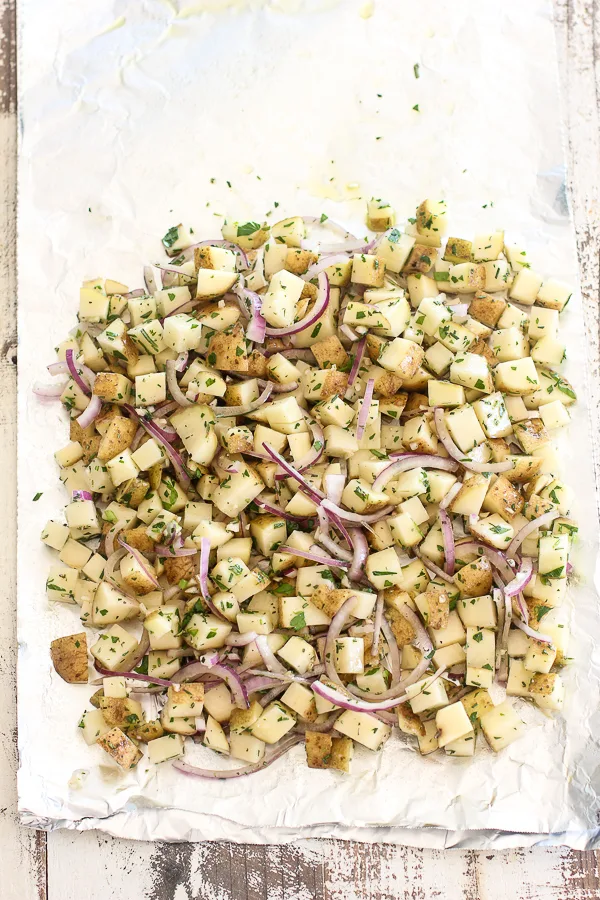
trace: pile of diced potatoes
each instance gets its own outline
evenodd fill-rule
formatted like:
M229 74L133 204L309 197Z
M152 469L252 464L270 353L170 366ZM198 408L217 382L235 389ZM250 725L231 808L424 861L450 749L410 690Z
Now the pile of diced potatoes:
M448 236L446 203L427 199L400 230L391 204L375 198L368 203L367 223L379 239L325 268L330 300L322 315L288 337L267 337L263 345L246 339L247 320L233 292L241 286L258 293L268 328L285 329L311 316L318 281L302 277L321 260L299 215L274 224L224 222L224 246L193 245L192 233L179 224L162 238L171 260L160 289L130 295L127 286L106 278L84 283L80 291L79 327L56 348L59 362L71 349L77 362L96 374L92 392L102 403L99 416L84 428L76 421L91 400L69 376L60 399L70 415L70 441L55 454L61 480L72 499L43 529L41 541L58 553L46 583L48 601L70 603L93 638L84 631L56 639L51 649L55 670L69 683L88 683L88 650L98 667L107 670L79 723L85 742L101 746L123 769L138 765L145 746L150 763L180 758L191 736L216 752L251 765L268 761L271 747L301 726L309 767L349 771L354 745L378 752L391 735L392 720L345 708L329 731L319 729L338 708L311 689L317 679L340 691L349 686L374 702L391 687L390 650L383 636L372 653L376 602L380 595L405 679L423 659L407 609L418 615L434 646L429 668L393 710L393 724L414 737L423 756L442 748L447 756L473 756L478 735L497 752L524 732L516 697L553 713L562 709L569 637L565 611L571 548L578 527L570 517L571 492L561 477L553 437L569 420L576 393L559 369L566 355L559 320L571 296L570 286L536 271L523 248L496 231L467 238ZM352 519L369 541L362 582L350 583L345 568L315 562L303 554L332 555L320 542L316 491L326 492L330 475L343 479L340 506L352 516L388 511L366 528ZM263 638L288 680L278 695L262 707L263 688L240 709L227 683L177 682L180 667L214 650L245 679L267 668L257 641L227 649L229 636L251 634ZM511 626L504 644L492 562L484 550L460 547L471 541L503 553L523 527L549 512L553 520L528 534L517 553L534 561L534 574L522 593L530 633ZM463 463L483 466L484 472L417 465L374 490L375 479L403 452L448 457L433 416L440 409ZM138 649L140 624L150 644L136 671L167 681L158 718L148 718L141 686L125 676ZM156 433L141 433L129 406L171 432L191 482L183 485ZM323 671L323 640L334 615L351 596L356 603L335 643L333 684ZM319 449L319 460L302 474L313 493L292 477L280 479L264 444L296 465ZM435 572L447 564L439 505L451 492L446 508L455 532L456 572L444 578ZM160 413L169 396L167 362L178 361L177 382L189 404ZM197 563L202 542L208 542L210 607L202 600ZM107 580L106 535L129 546ZM175 538L197 554L172 558L155 550ZM373 390L363 429L357 427L368 385ZM366 349L352 384L349 377L362 338ZM485 464L509 461L512 467L498 475L485 470ZM257 408L266 381L277 389ZM349 549L333 525L327 536ZM246 414L217 414L228 407L247 408ZM523 615L515 598L511 616Z

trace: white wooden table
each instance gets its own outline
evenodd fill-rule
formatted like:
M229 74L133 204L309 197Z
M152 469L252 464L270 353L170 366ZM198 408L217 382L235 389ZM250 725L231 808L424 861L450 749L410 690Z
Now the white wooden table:
M16 80L15 0L0 0L0 469L4 473L0 557L3 591L0 630L0 900L76 900L83 894L87 900L274 900L422 900L488 900L508 897L517 900L587 900L600 897L597 853L578 853L562 848L499 852L471 851L423 851L392 846L312 840L301 846L249 846L226 844L155 844L113 839L98 833L59 832L47 835L19 828L16 817L15 632L14 624L15 572L15 437L16 330L15 213ZM600 395L599 348L600 226L600 0L554 0L568 160L570 198L575 221L593 379L591 407L597 429ZM598 480L600 460L595 458Z

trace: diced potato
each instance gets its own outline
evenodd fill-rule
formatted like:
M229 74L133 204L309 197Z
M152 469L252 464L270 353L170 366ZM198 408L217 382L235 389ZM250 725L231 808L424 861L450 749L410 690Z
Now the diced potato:
M473 731L473 727L462 703L459 701L442 708L437 711L435 719L436 725L439 732L438 739L439 746L443 747L453 742L470 735Z
M524 724L508 700L487 711L481 716L481 726L487 741L491 748L497 752L507 746L522 735L525 728Z
M113 759L121 768L126 769L134 768L142 757L142 753L132 739L127 736L120 728L115 727L98 738L97 742Z
M184 750L184 741L183 737L177 734L171 733L151 740L147 743L149 760L151 763L156 764L183 756Z
M367 713L346 710L336 721L335 726L337 731L371 750L379 750L391 735L391 727Z
M62 679L69 683L87 683L88 679L87 639L85 633L78 633L53 640L50 647L52 660L55 669Z
M252 735L267 744L274 744L286 734L294 727L296 720L293 712L280 701L274 701L267 705L258 719L249 726L249 730Z

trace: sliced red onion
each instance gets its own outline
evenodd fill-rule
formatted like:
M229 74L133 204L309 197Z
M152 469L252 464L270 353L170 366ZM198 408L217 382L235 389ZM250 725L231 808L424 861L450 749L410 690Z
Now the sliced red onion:
M323 430L319 424L306 415L307 420L313 436L313 440L310 451L297 462L295 467L298 472L301 473L309 469L319 461L324 452L325 444L325 440ZM288 476L284 473L276 473L276 480L285 480Z
M298 322L289 326L282 328L276 328L266 327L266 335L274 337L280 337L295 334L309 327L321 317L325 311L329 303L330 297L330 292L329 281L325 273L320 273L318 277L318 293L311 312Z
M328 534L324 534L319 526L317 537L316 538L318 542L317 546L322 545L334 558L343 560L346 562L352 562L353 554L335 542Z
M273 385L269 382L259 397L255 400L243 406L217 407L212 408L214 413L217 418L225 416L229 417L242 416L254 411L264 404L269 398L273 389Z
M294 347L279 351L272 351L275 353L279 353L286 358L300 360L314 365L315 359L313 352L310 348L292 348ZM267 353L267 355L273 355L273 353Z
M255 639L256 646L268 671L277 674L287 674L287 671L285 667L275 656L268 643L267 636L265 635L257 635Z
M179 682L167 679L163 679L149 675L126 670L116 671L106 669L100 665L96 660L94 664L95 669L104 677L117 677L121 676L125 678L160 686L163 687L168 687Z
M336 721L342 713L342 709L333 711L328 715L326 720L320 723L310 722L298 720L294 730L300 734L305 734L308 730L309 732L328 733L333 730Z
M374 379L368 379L364 396L361 402L361 406L357 421L356 438L359 442L363 436L366 424L368 419L375 383Z
M237 707L244 709L249 707L247 690L238 673L229 667L220 663L209 666L199 662L194 662L180 669L177 675L180 683L187 681L194 681L200 676L206 674L217 677L226 683L232 694L232 699Z
M80 425L81 428L86 428L93 423L101 411L102 405L101 399L97 395L93 395L90 400L88 405L84 411L76 418L76 422Z
M371 713L375 711L391 709L405 702L409 697L405 694L385 700L377 699L370 703L344 693L327 684L320 681L314 681L311 686L313 691L324 699L343 709L361 712Z
M537 631L521 620L517 618L513 618L512 623L514 625L534 640L544 643L553 644L553 638Z
M68 369L71 376L82 392L87 395L91 395L91 387L80 375L74 360L74 352L72 348L66 349L65 357ZM95 379L95 374L91 385Z
M445 570L449 576L453 576L455 568L455 540L451 520L446 510L440 507L439 512L444 550L445 560Z
M533 562L531 558L523 558L513 580L512 580L505 586L504 591L506 596L511 597L523 591L532 578L534 573L533 568Z
M523 528L518 531L506 549L506 553L507 557L512 558L515 553L529 535L539 529L543 529L561 515L558 510L552 510L527 523Z
M93 500L93 496L91 492L84 490L72 490L72 498L74 501L79 500L87 500L85 501Z
M304 523L308 520L306 516L297 516L289 513L285 510L273 504L264 501L257 497L254 501L255 505L264 510L269 514L284 518L288 521L299 523Z
M229 646L241 647L246 646L254 641L257 636L255 632L248 632L244 633L231 633L225 640L226 645Z
M321 257L317 262L310 266L306 273L301 276L306 282L310 281L316 277L322 272L331 267L340 264L345 264L349 261L349 257L347 253L334 253L321 256Z
M348 379L348 391L345 393L347 398L349 390L352 387L360 369L366 346L366 335L359 342L356 348L354 359Z
M144 627L137 648L133 651L133 655L126 660L130 672L140 665L141 662L150 648L149 634Z
M266 321L262 313L262 299L259 294L246 288L242 282L240 276L240 283L233 289L244 304L249 302L252 310L250 320L246 328L246 335L247 339L260 344L264 344L266 332Z
M328 513L332 513L340 519L345 521L352 522L362 525L376 522L390 514L393 510L393 506L387 506L372 514L358 514L343 509L327 499L323 499L320 504Z
M316 552L312 552L312 547L319 549L314 543L309 551L304 551L287 546L282 546L278 548L277 552L286 553L315 562L317 564L336 568L347 569L349 565L348 563L339 559L323 557Z
M444 409L438 406L434 412L434 419L437 432L439 438L446 450L452 458L461 464L467 470L479 473L501 473L509 470L513 468L513 464L509 459L503 462L493 463L476 463L469 460L452 439L446 425L445 418Z
M202 536L200 544L199 569L198 578L199 584L203 598L208 601L211 597L208 584L208 573L210 549L210 539Z
M379 591L377 597L375 611L373 631L373 638L370 652L372 656L378 656L379 650L379 645L384 604L384 595L383 591Z
M304 740L302 735L295 734L287 740L283 740L278 743L274 751L259 762L235 769L215 770L200 768L180 760L175 760L172 767L186 775L209 779L220 780L236 778L253 774L268 767L286 753L293 747Z
M141 439L145 433L143 427L139 426L134 437L131 446L132 453L133 452L138 449Z
M143 273L146 290L149 295L153 295L158 289L157 285L152 268L149 264L143 267Z
M118 542L137 562L146 576L157 588L161 587L158 580L149 567L148 560L136 549L132 547L119 535Z
M339 331L353 343L359 340L360 336L348 325L345 323L339 326Z
M177 360L176 358L175 363L175 367L176 371L180 373L184 371L188 361L189 353L188 351L183 351L178 354Z
M250 667L244 670L249 674L270 678L277 681L294 682L302 684L306 684L310 683L310 678L291 674L292 673L285 669L281 672L272 671L274 672L263 671Z
M166 454L169 458L175 471L177 479L185 491L189 490L191 486L191 480L185 469L185 465L181 456L171 445L169 441L155 424L141 415L129 404L125 404L123 408L127 411L130 416L136 419L145 430L161 444Z
M498 570L505 582L510 582L514 576L514 572L509 562L504 553L488 546L478 541L470 540L455 545L455 549L458 555L463 551L472 552L476 552L478 556L485 555L493 566Z
M457 463L453 460L431 454L419 453L401 453L403 454L382 471L375 480L373 484L373 491L380 492L384 489L388 482L399 474L417 468L433 468L453 472L458 468Z
M62 395L67 383L46 385L39 382L34 382L33 391L36 396L48 399L57 399Z
M181 547L167 546L162 544L155 545L156 556L167 557L187 557L195 555L198 552L196 548Z
M180 407L189 407L194 405L183 393L177 381L177 360L166 360L166 377L168 389L172 397Z
M289 688L289 683L279 683L264 695L258 698L259 705L264 708L271 702L278 697Z
M354 528L349 531L351 539L353 551L352 563L348 575L350 581L359 581L363 573L363 568L367 558L369 550L366 537L360 529Z
M303 493L304 493L318 505L320 501L325 499L323 493L318 489L309 484L307 480L288 462L266 442L263 442L263 447L273 461L278 463L283 470L287 473L287 476L292 478L297 481Z
M344 475L340 473L327 473L324 478L324 485L327 498L337 505L341 504L341 499L346 480Z
M120 532L125 526L125 520L120 520L113 524L107 532L105 536L104 542L105 552L108 559L115 553L114 540ZM110 571L106 571L111 567L107 566L104 573L110 575Z
M413 551L417 557L421 560L427 569L437 577L451 584L454 584L454 579L440 567L435 564L430 558L420 551L418 547L412 547Z
M463 487L462 482L458 481L453 484L441 501L439 505L440 509L445 510L449 506L460 491Z
M335 654L335 643L341 632L349 620L356 605L357 597L352 594L341 606L332 619L327 632L324 655L326 671L329 678L335 683L343 687L342 683L340 679L334 664Z
M282 393L289 393L298 389L298 382L294 381L283 384L273 382L268 382L262 379L258 380L259 385L263 388L270 383L272 386L272 392L277 394Z
M125 299L133 299L145 296L146 291L141 288L127 292L121 296Z

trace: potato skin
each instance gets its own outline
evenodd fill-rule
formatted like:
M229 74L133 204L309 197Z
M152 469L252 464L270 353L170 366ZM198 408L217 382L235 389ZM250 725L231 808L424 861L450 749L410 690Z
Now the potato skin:
M209 363L217 370L248 373L248 362L244 332L240 324L236 324L229 332L215 332L210 339L207 357Z
M87 639L86 634L82 632L58 638L51 642L50 649L52 661L56 671L65 682L73 684L81 683L88 684L88 668Z
M403 274L426 273L429 271L436 260L438 253L437 249L425 245L415 244L407 261L403 269Z
M131 739L120 729L115 727L98 739L97 743L114 759L121 768L128 769L135 767L141 758L142 753Z
M350 764L352 760L354 745L350 737L342 737L332 738L332 744L330 757L329 768L337 770L346 773L350 773Z
M307 762L308 767L324 769L328 768L331 760L332 740L332 736L326 733L306 731L305 735Z
M348 361L349 357L339 339L335 334L312 345L311 349L317 361L320 369L335 366L339 368L345 365Z
M477 291L474 296L469 308L469 314L478 321L491 328L495 328L507 305L507 301L502 298L493 296L483 291Z
M164 558L164 568L166 577L170 584L177 584L182 580L190 582L194 579L195 571L194 564L190 557L177 557L173 558Z
M491 592L493 580L492 567L487 557L482 557L462 567L454 576L455 583L460 590L463 597L474 597L483 596ZM457 545L457 552L460 553L460 545Z
M416 635L412 625L399 611L392 607L387 607L385 613L399 648L411 643L414 639Z

